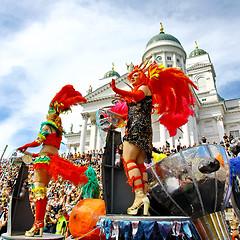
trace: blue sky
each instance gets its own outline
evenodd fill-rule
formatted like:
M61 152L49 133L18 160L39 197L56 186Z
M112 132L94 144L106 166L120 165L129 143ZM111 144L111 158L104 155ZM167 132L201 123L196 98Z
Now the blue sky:
M239 13L240 1L236 0L211 0L204 0L200 1L190 0L180 1L174 0L170 1L154 0L145 1L141 0L124 0L120 1L104 0L94 0L90 1L80 0L50 0L37 0L33 1L27 0L18 1L12 0L2 0L0 11L0 110L0 154L7 143L10 150L34 140L37 135L40 125L45 119L50 100L61 87L66 84L73 84L84 96L90 84L94 87L109 69L114 61L116 71L121 75L126 73L126 63L132 62L136 65L140 63L147 42L160 31L160 22L163 22L165 33L171 34L179 40L188 55L195 49L195 40L199 47L209 53L210 57L215 69L217 90L222 97L226 99L240 98L240 42L240 17ZM71 122L77 127L81 118L79 112L81 108L73 108L73 115L69 114L63 117L63 123L66 131L69 131Z

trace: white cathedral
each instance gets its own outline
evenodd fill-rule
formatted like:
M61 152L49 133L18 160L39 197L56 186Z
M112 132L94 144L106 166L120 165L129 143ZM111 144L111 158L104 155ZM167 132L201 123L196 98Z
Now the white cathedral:
M176 146L179 138L182 145L191 146L199 143L203 135L209 143L215 142L219 143L225 133L231 133L235 138L239 137L240 121L240 98L231 100L225 100L219 96L217 92L215 79L216 75L208 53L201 49L199 49L196 43L196 49L191 52L188 57L184 49L178 39L171 35L164 33L162 25L161 26L160 33L151 38L148 42L142 57L142 61L151 56L159 64L163 63L164 67L176 67L182 69L197 86L199 90L191 89L196 100L194 108L194 115L189 117L189 122L180 128L174 137L170 137L165 127L157 122L157 115L152 114L153 142L153 146L159 148L166 144L166 140L172 147ZM98 80L97 87L93 92L91 86L88 93L85 97L88 102L82 106L82 122L79 132L75 133L71 131L65 135L66 140L67 152L78 152L83 153L94 149L98 150L102 149L105 145L106 132L99 130L96 115L99 109L105 108L113 105L115 94L109 85L112 78L116 79L116 87L126 90L130 90L128 83L127 76L132 69L133 65L132 62L128 67L129 72L121 76L113 69L106 73L103 79ZM116 130L121 132L122 137L124 136L125 128L119 128Z

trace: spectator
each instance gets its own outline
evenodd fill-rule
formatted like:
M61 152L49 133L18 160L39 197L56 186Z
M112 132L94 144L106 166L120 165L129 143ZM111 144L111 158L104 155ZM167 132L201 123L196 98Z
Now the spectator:
M204 135L201 139L202 143L205 144L207 143L207 140Z
M180 139L178 139L177 148L178 153L179 152L181 148L181 144Z
M55 217L55 213L52 209L50 205L49 207L48 205L46 215L45 217L45 221L44 232L49 233L50 233L54 234L56 231L56 227L57 219Z
M170 144L167 140L166 143L166 147L168 151L170 148Z
M224 133L223 138L224 142L228 142L228 137L226 133Z
M220 146L224 147L224 143L222 139L219 144Z
M231 133L230 132L228 137L230 144L233 139L233 137Z
M66 235L68 224L68 220L66 219L68 215L67 215L66 211L61 209L61 210L58 211L58 216L56 230L56 234L64 236Z

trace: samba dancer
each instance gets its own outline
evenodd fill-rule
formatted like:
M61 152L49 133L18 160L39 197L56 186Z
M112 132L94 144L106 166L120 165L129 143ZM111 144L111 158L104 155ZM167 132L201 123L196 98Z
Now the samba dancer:
M155 62L149 64L149 59L139 66L135 66L133 71L128 75L128 79L134 87L131 92L122 90L115 86L115 79L109 84L114 92L124 98L127 102L128 108L126 134L123 139L123 165L128 178L128 182L135 192L135 199L133 205L127 209L127 214L132 215L136 215L141 207L144 206L143 214L148 216L149 200L146 195L147 191L146 183L147 177L144 161L145 157L151 159L152 145L152 133L151 114L153 109L160 117L158 121L167 128L171 136L175 136L178 128L188 122L188 116L193 114L193 110L188 107L195 104L193 98L189 85L196 87L191 81L181 70L174 68L170 68L164 69L162 65L158 66Z
M35 205L35 222L33 226L30 230L25 232L25 236L32 237L40 230L40 237L43 233L44 223L44 218L46 210L47 200L47 186L52 176L55 181L58 179L58 175L61 175L63 179L69 180L75 184L86 184L88 180L84 173L87 169L87 167L78 167L67 161L61 158L58 154L62 138L63 129L61 119L59 114L64 113L70 110L72 105L77 105L81 103L86 103L86 99L79 92L74 89L72 85L65 85L56 95L51 101L46 121L41 124L40 131L36 140L23 146L18 148L18 150L24 153L29 147L37 147L43 144L39 154L32 154L36 159L33 163L33 167L35 171L34 176L34 187L32 190L34 195Z

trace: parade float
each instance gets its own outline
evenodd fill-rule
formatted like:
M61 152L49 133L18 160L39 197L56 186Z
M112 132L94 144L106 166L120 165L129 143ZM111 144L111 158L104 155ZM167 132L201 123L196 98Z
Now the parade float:
M102 114L109 116L100 118L99 124L101 129L108 132L104 157L103 158L103 178L104 196L106 208L106 216L100 216L100 225L107 239L207 239L231 239L225 216L225 211L231 195L236 213L239 208L239 204L235 204L238 198L235 186L232 192L232 180L236 174L239 174L240 167L232 167L233 160L229 160L226 150L221 146L213 144L207 145L201 145L178 152L149 165L147 169L149 190L147 195L150 199L150 216L130 216L125 214L126 209L130 205L134 198L131 189L128 184L124 184L127 180L122 165L118 162L117 158L119 146L121 142L120 132L116 131L121 121L118 115L108 110L103 109Z

